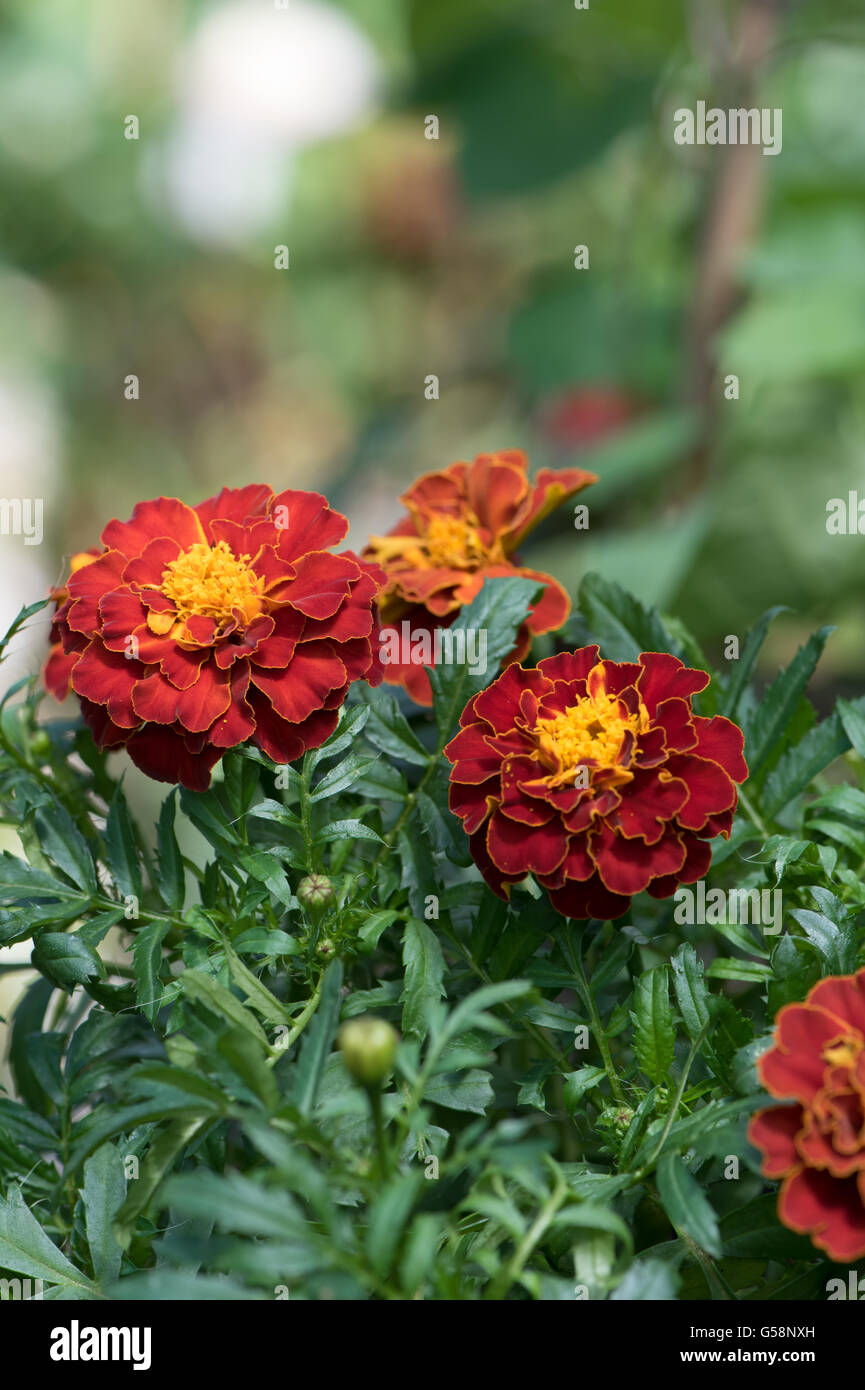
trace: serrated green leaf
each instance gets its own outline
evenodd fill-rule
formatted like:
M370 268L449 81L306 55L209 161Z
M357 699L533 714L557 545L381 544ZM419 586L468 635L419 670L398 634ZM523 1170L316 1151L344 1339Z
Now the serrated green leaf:
M573 1115L579 1102L588 1091L597 1086L603 1081L606 1075L604 1069L593 1066L585 1066L569 1073L564 1073L563 1101L565 1108L569 1114Z
M265 798L250 809L247 814L249 818L260 819L277 823L297 832L302 832L302 823L299 817L280 803L269 798Z
M674 1055L675 1033L669 994L669 971L665 964L643 973L634 983L634 1006L631 1016L634 1023L634 1052L641 1069L651 1082L659 1084L667 1080Z
M133 825L123 791L118 787L111 803L106 822L105 836L107 864L121 897L132 896L140 900L142 888L141 865Z
M315 1016L307 1028L295 1072L294 1103L304 1116L311 1115L317 1099L327 1058L330 1053L340 1015L343 968L340 960L335 959L328 966L323 978L320 1002Z
M676 952L671 961L676 996L686 1029L692 1041L699 1036L709 1018L708 992L703 980L703 966L698 960L693 946L684 942Z
M808 940L819 954L830 974L844 974L854 971L857 961L857 939L852 924L838 925L823 913L802 909L793 909L790 914L802 928Z
M371 841L379 844L383 843L381 836L358 819L346 819L332 822L315 832L313 839L316 844L337 840L362 840Z
M234 981L241 989L248 999L252 1008L267 1022L276 1026L291 1025L292 1015L261 981L240 959L230 944L225 943L224 948L229 970Z
M16 906L0 911L0 946L9 945L26 939L48 924L61 925L69 925L88 909L89 899L82 897L65 899L59 902L28 907Z
M846 734L852 746L861 757L865 757L865 697L850 701L839 698L836 704L836 710Z
M57 801L37 806L33 814L33 822L41 846L50 858L82 891L91 896L97 893L97 882L94 864L85 839L63 807Z
M711 1205L691 1173L677 1154L667 1153L662 1156L657 1166L656 1178L659 1194L665 1210L673 1225L688 1235L704 1251L718 1259L723 1252L717 1218Z
M426 1036L428 1011L444 994L444 981L445 964L441 946L435 934L426 923L410 916L405 925L402 956L404 971L404 983L401 1000L403 1006L402 1019L402 1030L405 1035L421 1039Z
M0 900L7 903L24 902L31 898L72 899L76 901L87 900L79 888L75 888L7 851L0 853Z
M637 1301L644 1300L659 1301L676 1299L679 1280L675 1270L667 1263L659 1259L645 1258L636 1261L631 1265L622 1281L610 1295L610 1301Z
M555 1063L550 1059L542 1059L533 1064L525 1074L518 1089L516 1102L517 1106L528 1105L546 1114L547 1108L544 1088L547 1081L555 1069Z
M423 1174L409 1171L394 1178L377 1194L369 1210L365 1244L370 1263L379 1277L386 1278L392 1266L402 1235L423 1182Z
M164 1180L193 1138L207 1122L202 1117L175 1119L161 1131L150 1145L135 1182L130 1185L126 1198L117 1211L113 1227L113 1234L119 1250L126 1250L135 1234L139 1217L147 1208Z
M591 572L582 581L579 593L579 607L592 633L600 644L602 657L617 661L635 661L644 651L669 651L672 644L656 611L646 609L638 600L615 583Z
M187 970L179 978L180 987L193 1001L200 1002L235 1026L243 1028L253 1036L266 1050L269 1045L266 1037L254 1014L241 1003L234 995L211 976L200 970Z
M771 969L762 962L750 961L745 961L734 958L718 956L714 959L706 972L707 978L736 980L748 983L765 983L771 976Z
M181 854L174 831L176 807L176 788L164 801L159 814L157 830L157 860L159 872L155 886L163 902L172 911L182 911L185 895L185 874Z
M733 667L720 707L720 713L735 721L738 713L740 703L771 623L780 613L786 611L782 604L768 609L748 632L738 659Z
M850 742L839 713L833 714L808 731L795 746L786 750L775 767L767 776L762 799L762 809L770 816L775 816L809 785L816 776L848 750Z
M33 965L59 987L70 993L76 986L105 977L105 968L98 954L78 934L48 933L42 931L36 941L31 958Z
M118 1149L112 1143L106 1143L96 1150L85 1163L82 1194L87 1241L95 1279L104 1287L120 1275L122 1252L113 1233L113 1221L126 1196L126 1183L123 1161Z
M284 866L278 856L265 850L256 850L244 847L235 852L236 859L245 872L257 881L263 883L272 897L285 907L291 907L293 903L293 895L287 879Z
M232 945L238 954L259 954L267 956L296 955L301 951L300 943L281 929L262 927L251 928L234 938Z
M380 688L374 690L362 687L360 697L366 701L369 715L364 732L366 738L389 758L397 759L417 766L427 766L430 756L413 733L410 726L400 710L395 699Z
M400 913L391 909L383 909L372 913L365 919L358 933L360 939L367 947L372 948L377 944L384 931L398 919Z
M315 770L319 763L337 755L350 748L364 730L369 717L369 710L360 703L350 708L341 707L338 727L320 748L311 750L307 755L309 771Z
M788 730L795 711L817 665L832 627L824 627L810 637L786 668L780 672L768 689L757 709L748 731L746 746L750 777L755 778L773 752L789 735Z
M267 1066L264 1053L257 1042L244 1029L234 1028L222 1034L217 1041L216 1050L248 1090L271 1112L277 1109L279 1098L273 1071Z
M330 798L351 787L377 762L377 758L361 756L353 753L324 775L310 794L309 800L312 804Z
M282 1187L268 1188L254 1178L234 1172L223 1175L200 1170L194 1173L177 1175L166 1185L165 1200L187 1215L209 1217L222 1229L244 1235L272 1239L290 1239L305 1235L307 1223L293 1196Z
M481 1069L472 1069L462 1074L448 1073L438 1075L428 1082L424 1093L425 1101L459 1111L483 1115L492 1103L494 1096L489 1072Z
M162 960L162 944L170 928L170 922L154 921L142 927L136 932L133 944L133 966L138 1006L151 1024L155 1025L164 992L163 986L159 979L159 971Z
M97 1286L72 1264L50 1239L24 1201L19 1186L11 1185L5 1198L0 1197L0 1266L30 1278L37 1278L54 1285L65 1285L76 1291L78 1297L88 1298L97 1295Z
M486 578L478 596L462 610L450 630L472 630L486 633L486 672L471 673L468 663L447 665L443 664L430 670L430 679L434 700L434 711L440 738L440 745L451 735L468 700L493 679L503 658L513 649L517 630L528 614L539 586L535 580L509 576Z

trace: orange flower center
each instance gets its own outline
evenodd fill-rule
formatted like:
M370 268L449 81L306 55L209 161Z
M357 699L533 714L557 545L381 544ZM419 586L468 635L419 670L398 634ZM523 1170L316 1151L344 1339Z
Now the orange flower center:
M471 572L488 564L501 564L507 559L502 544L498 539L488 544L482 537L477 518L470 512L460 517L438 512L422 522L416 519L416 525L424 527L418 535L370 537L368 552L385 567L415 569L453 569Z
M581 767L612 769L619 765L628 732L636 738L650 727L649 715L642 702L635 713L624 712L618 697L611 694L586 695L554 717L538 718L535 729L541 760L555 770L554 782L570 783L576 780L577 769Z
M177 620L185 622L191 616L201 616L213 619L219 628L227 625L238 610L247 624L262 612L262 581L249 564L249 555L235 556L225 541L219 541L214 547L198 542L169 563L163 573L161 590L175 606Z
M424 539L427 561L433 568L477 568L490 556L490 549L483 544L476 526L464 519L442 514L430 517Z

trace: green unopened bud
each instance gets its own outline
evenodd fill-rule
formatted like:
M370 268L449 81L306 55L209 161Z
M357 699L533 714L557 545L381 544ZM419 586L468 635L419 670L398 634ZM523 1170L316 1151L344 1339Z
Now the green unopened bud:
M39 728L32 736L30 742L30 747L34 755L41 756L50 751L51 747L51 741L49 736L45 730Z
M320 956L326 959L332 958L335 952L335 944L332 939L327 936L321 939L316 947L316 953Z
M618 1139L624 1138L634 1116L634 1112L632 1108L626 1105L617 1105L605 1108L598 1118L598 1125L603 1128L611 1130Z
M653 1105L654 1113L658 1113L668 1109L670 1102L670 1092L668 1087L663 1085L658 1085L656 1094Z
M324 911L334 901L334 891L332 882L328 877L318 874L312 874L303 878L298 886L297 896L304 908L316 915Z
M345 1022L339 1033L339 1044L346 1066L353 1077L367 1088L377 1087L382 1084L391 1070L399 1038L395 1029L385 1020L370 1015Z

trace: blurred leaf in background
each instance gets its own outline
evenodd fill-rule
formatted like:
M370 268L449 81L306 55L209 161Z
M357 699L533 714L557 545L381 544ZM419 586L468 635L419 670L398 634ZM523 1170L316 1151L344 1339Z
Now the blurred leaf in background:
M353 545L397 519L397 494L420 472L490 448L527 447L536 466L583 463L599 472L588 535L560 515L526 548L525 562L556 571L572 592L589 568L602 569L683 618L712 649L782 599L795 611L777 624L763 660L766 675L816 622L844 622L821 678L848 688L865 672L865 630L855 543L825 534L825 504L862 480L861 437L865 403L865 133L853 114L865 75L865 22L859 5L764 7L755 0L705 4L621 0L579 11L555 0L294 0L284 11L263 0L159 0L145 7L8 0L0 17L0 399L6 493L26 471L46 497L45 555L9 553L9 613L58 574L61 556L92 543L107 518L160 491L198 499L227 481L322 487L351 518ZM673 143L673 111L701 99L727 105L740 90L784 114L781 155ZM739 399L723 397L727 374L739 377ZM589 268L574 268L576 246L589 248ZM277 247L289 249L288 269L275 268Z

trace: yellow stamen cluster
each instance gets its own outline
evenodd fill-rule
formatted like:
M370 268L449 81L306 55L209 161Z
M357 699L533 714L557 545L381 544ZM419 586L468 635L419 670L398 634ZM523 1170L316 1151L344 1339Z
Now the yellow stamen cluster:
M219 541L214 547L198 542L181 554L165 568L160 589L175 605L178 620L185 621L192 616L211 617L221 628L231 620L234 610L239 610L247 624L262 611L262 581L249 564L249 556L236 557L225 541Z
M428 564L435 568L474 568L480 565L488 558L490 553L481 540L478 530L470 521L444 514L436 514L430 518L424 539L424 547Z
M837 1043L824 1049L822 1054L823 1060L833 1067L853 1068L862 1050L862 1044L858 1040L850 1038Z
M456 569L471 572L487 564L503 563L507 557L499 540L487 545L483 540L477 519L470 513L464 518L437 512L423 522L416 522L422 529L420 534L411 536L370 537L369 552L374 558L387 567L399 562L400 566L412 569Z
M559 714L548 718L539 718L536 725L537 744L541 758L554 772L556 781L567 783L575 781L577 769L588 765L594 768L614 768L618 765L626 733L631 732L637 737L649 727L649 716L643 705L634 713L625 712L617 696L609 694L586 695Z

